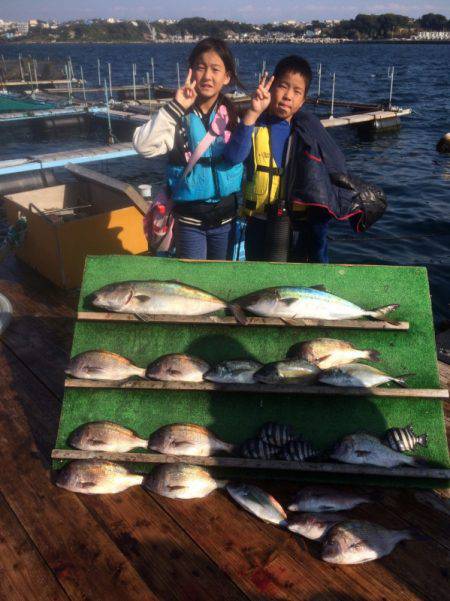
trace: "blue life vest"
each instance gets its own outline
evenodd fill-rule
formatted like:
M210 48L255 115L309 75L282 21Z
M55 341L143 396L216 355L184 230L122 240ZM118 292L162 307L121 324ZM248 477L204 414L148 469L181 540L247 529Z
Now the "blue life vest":
M227 196L241 191L244 167L242 163L235 165L230 164L222 159L225 143L222 136L217 136L186 178L182 177L185 167L181 165L169 164L167 170L167 180L172 199L176 202L203 201L217 201ZM183 124L188 136L189 151L193 152L207 132L201 118L194 111L183 117ZM210 124L215 115L213 110L210 116Z

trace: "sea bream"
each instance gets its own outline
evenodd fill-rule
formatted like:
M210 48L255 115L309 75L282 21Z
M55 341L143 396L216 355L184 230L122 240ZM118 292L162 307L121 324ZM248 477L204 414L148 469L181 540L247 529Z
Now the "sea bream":
M178 455L209 456L219 452L231 453L234 449L234 445L225 442L216 437L211 431L204 427L196 424L172 424L161 427L150 436L148 443L148 448L155 451L166 454Z
M164 381L197 382L202 382L204 374L210 370L210 365L205 361L199 358L184 354L178 353L173 353L162 356L155 360L147 367L146 376L149 379Z
M349 520L335 525L328 533L325 539L322 550L322 559L328 563L339 564L356 564L368 562L390 554L398 543L403 540L421 539L425 537L418 536L412 529L398 530L393 530L362 520Z
M343 340L328 338L318 338L298 343L292 346L287 353L287 358L294 359L303 359L315 365L321 369L327 369L347 364L361 359L365 359L369 361L380 361L379 352L372 349L359 350L351 343Z
M227 484L227 480L219 480L214 478L206 469L193 465L179 463L177 464L160 464L154 468L152 472L145 478L144 487L150 491L165 497L177 499L186 499L203 498L218 488L222 488Z
M97 421L84 424L75 430L71 435L69 439L69 445L79 450L92 451L127 452L137 448L147 448L148 440L140 437L132 430L110 421Z
M234 384L255 384L254 373L262 367L262 364L253 360L244 359L242 360L231 360L222 362L216 365L207 372L204 376L204 380L210 381L215 383Z
M145 374L146 370L133 364L130 360L118 354L103 350L91 350L79 354L71 359L68 366L65 371L66 374L79 379L119 381L124 381L132 377L136 377L145 378Z
M93 460L76 460L70 462L59 471L56 478L56 485L72 492L87 494L113 494L121 492L133 486L141 485L145 479L143 475L133 473L120 464L109 461Z
M235 483L231 483L227 485L226 490L235 501L245 509L266 522L282 526L287 525L287 515L283 508L277 500L269 494L257 487L252 485Z
M254 377L256 381L266 384L290 384L292 383L306 385L313 383L317 378L320 372L319 367L300 359L286 359L286 360L269 363L265 365L255 373Z
M393 468L402 465L416 466L422 465L426 462L421 458L405 455L396 451L385 445L377 437L364 433L356 433L345 437L335 445L330 454L331 458L341 462L353 464L370 465L388 468Z
M345 514L334 512L330 513L324 512L322 513L297 513L289 516L288 521L287 528L291 531L304 537L311 540L321 540L331 528L338 523L349 519Z
M365 317L370 317L374 319L383 320L387 314L396 309L400 305L394 304L370 310L366 310L348 301L325 291L320 287L304 287L283 286L263 289L234 300L234 304L249 312L259 316L266 317L280 318L289 320L302 319L311 319L334 320L357 319Z
M333 386L342 387L353 387L372 388L389 382L393 382L405 388L406 384L405 378L414 374L406 374L397 377L391 376L371 366L357 363L350 363L350 364L332 368L324 371L318 376L319 382Z
M373 500L374 496L369 494L363 494L355 493L349 490L338 489L324 485L312 485L304 487L297 493L292 502L288 507L288 511L303 512L332 512L349 510L363 503L369 503Z
M108 311L134 314L143 319L147 316L163 315L182 316L194 316L210 314L227 308L231 310L237 319L246 320L240 309L203 290L174 281L143 280L145 281L127 281L110 284L103 287L91 294L89 300L95 307Z

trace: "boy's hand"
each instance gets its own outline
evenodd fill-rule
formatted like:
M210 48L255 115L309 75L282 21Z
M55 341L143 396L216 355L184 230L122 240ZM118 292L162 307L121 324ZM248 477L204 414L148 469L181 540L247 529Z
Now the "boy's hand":
M175 100L182 106L185 111L189 110L194 103L197 97L197 93L195 89L195 81L192 80L192 69L189 69L184 85L177 90L175 96Z
M273 76L267 81L268 75L266 71L261 78L257 89L251 99L251 104L249 109L244 116L243 121L245 125L253 125L261 114L263 112L267 109L271 101L270 89L275 77Z

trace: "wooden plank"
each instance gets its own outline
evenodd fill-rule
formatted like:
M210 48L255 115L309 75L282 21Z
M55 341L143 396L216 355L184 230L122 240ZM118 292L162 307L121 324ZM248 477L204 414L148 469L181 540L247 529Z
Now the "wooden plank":
M341 329L341 328L354 329L383 330L399 330L403 331L409 329L409 322L402 321L398 322L359 320L342 320L338 321L328 320L303 319L289 320L289 323L278 318L249 317L245 327L250 326L304 327L319 327ZM155 315L145 316L145 323L205 324L212 325L242 326L232 315L223 317L214 315L190 316ZM90 321L129 321L142 323L143 319L133 314L123 313L112 313L96 311L79 311L76 319Z
M427 478L450 479L450 469L425 467L406 467L386 468L371 466L317 462L301 462L295 461L251 459L236 457L203 457L184 455L170 455L159 453L117 453L109 452L54 449L52 453L52 459L83 459L87 460L98 459L135 463L188 463L211 467L215 467L283 470L287 471L343 474L350 474L397 477Z
M398 111L377 111L348 115L340 117L331 117L321 120L323 126L327 128L365 123L393 119L405 116L410 115L412 111L411 109L402 109Z
M64 591L36 548L31 541L1 494L0 495L0 598L9 601L40 601L47 599L54 601L67 601L68 598Z
M381 397L426 398L439 400L449 398L449 391L445 389L427 389L387 388L337 387L322 385L303 386L292 384L281 384L276 385L262 384L218 384L210 382L189 382L142 380L132 380L124 382L101 380L87 380L72 378L65 378L65 388L147 389L152 390L178 390L182 391L189 390L218 391L234 393L241 392L286 394L312 395L339 396L377 396Z

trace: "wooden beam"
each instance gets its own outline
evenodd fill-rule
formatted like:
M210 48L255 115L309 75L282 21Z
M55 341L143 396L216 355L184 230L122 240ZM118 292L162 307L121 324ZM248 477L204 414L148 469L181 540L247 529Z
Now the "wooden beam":
M236 457L203 457L183 455L172 455L156 453L117 453L109 452L54 449L52 453L52 459L71 460L77 459L84 460L98 459L112 461L134 463L186 463L210 467L239 468L309 472L386 476L428 478L450 479L450 469L425 467L406 467L388 468L347 464L316 462L305 462L278 460L269 460L251 459Z

